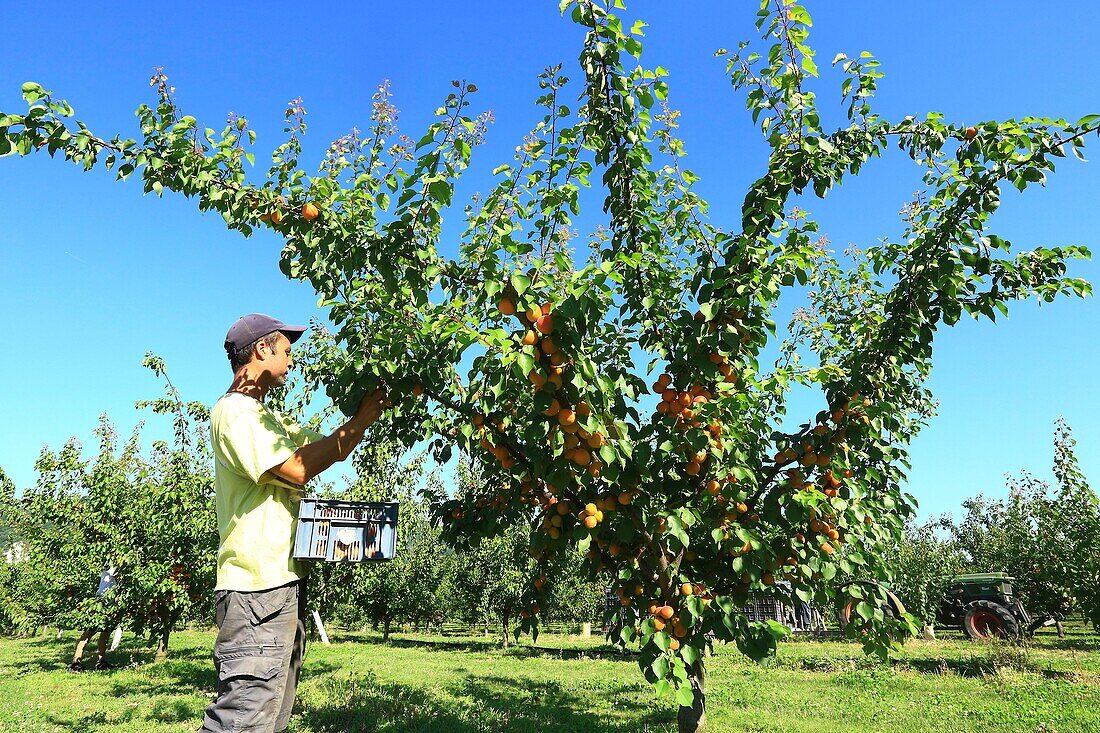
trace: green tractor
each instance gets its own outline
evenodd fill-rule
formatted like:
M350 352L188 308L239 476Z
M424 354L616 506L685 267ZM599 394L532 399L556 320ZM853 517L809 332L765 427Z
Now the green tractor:
M1037 629L1059 623L1062 619L1061 614L1052 614L1033 619L1018 596L1014 595L1013 578L1004 573L984 573L955 576L951 579L937 613L936 621L939 626L959 628L971 640L985 640L1000 638L1015 640L1032 636ZM855 604L875 589L879 592L882 611L887 618L900 618L905 612L904 604L885 584L865 580L848 582L839 588L838 622L842 630L851 621ZM862 586L863 590L854 593L848 590L854 586Z
M988 640L992 638L1018 639L1031 636L1039 628L1057 623L1062 619L1057 613L1033 619L1018 596L1014 595L1013 578L1003 573L984 573L957 576L952 579L937 614L937 623L943 626L960 628L963 633L973 640Z

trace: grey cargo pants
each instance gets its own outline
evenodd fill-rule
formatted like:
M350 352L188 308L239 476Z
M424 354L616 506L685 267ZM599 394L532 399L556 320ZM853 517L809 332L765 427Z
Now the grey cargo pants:
M216 615L219 631L215 644L213 658L218 677L218 696L206 709L201 733L277 733L287 727L295 697L305 645L305 580L268 590L254 592L216 591Z

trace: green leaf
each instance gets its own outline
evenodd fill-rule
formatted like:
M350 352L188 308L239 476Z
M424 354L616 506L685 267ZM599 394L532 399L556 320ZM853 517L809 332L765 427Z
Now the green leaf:
M694 694L691 686L686 684L679 687L676 692L675 699L678 705L682 707L692 707L694 700Z
M450 205L452 193L451 186L445 181L434 181L429 184L428 189L429 195L434 199L444 205Z
M664 655L659 655L654 661L650 667L658 679L663 679L667 677L670 669L670 663L668 657Z
M27 104L33 104L40 100L46 96L45 92L41 86L34 82L27 82L22 85L22 95Z
M516 273L511 276L511 283L513 288L518 296L523 296L531 286L531 279L525 275L518 273Z

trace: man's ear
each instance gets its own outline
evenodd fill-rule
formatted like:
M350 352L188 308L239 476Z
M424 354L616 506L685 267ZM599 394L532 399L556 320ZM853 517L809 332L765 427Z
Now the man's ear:
M258 361L263 361L270 355L270 351L262 339L257 342L253 348L252 359Z

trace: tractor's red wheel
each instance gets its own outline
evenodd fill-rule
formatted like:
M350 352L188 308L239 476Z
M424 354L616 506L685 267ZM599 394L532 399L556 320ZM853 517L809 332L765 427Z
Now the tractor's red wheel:
M968 625L973 636L983 639L987 639L1004 636L1004 625L1001 619L995 614L989 611L983 610L970 615L968 619Z
M995 602L984 600L979 600L972 603L968 608L963 620L963 631L970 638L974 640L987 641L994 638L1003 638L1014 639L1019 636L1019 625L1009 609Z

